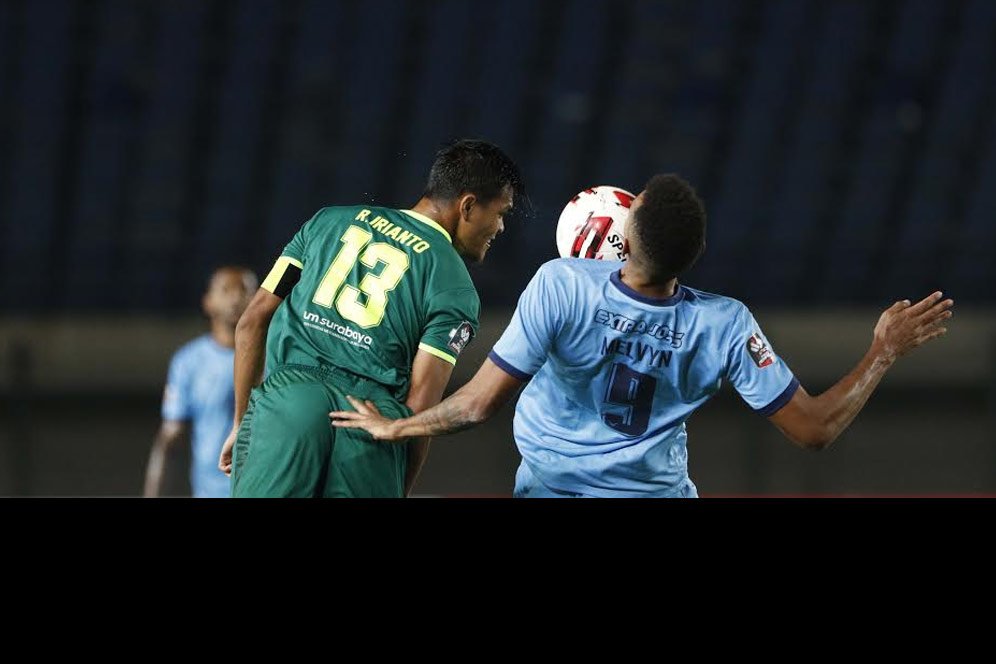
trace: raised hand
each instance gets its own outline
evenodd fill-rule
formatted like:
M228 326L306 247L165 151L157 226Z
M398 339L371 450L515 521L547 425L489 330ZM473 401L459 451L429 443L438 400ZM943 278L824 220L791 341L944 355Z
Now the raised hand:
M948 331L944 324L953 314L951 308L955 302L951 299L941 299L943 294L939 290L913 305L907 300L897 302L882 313L874 331L875 342L887 359L893 360L934 338L944 335Z

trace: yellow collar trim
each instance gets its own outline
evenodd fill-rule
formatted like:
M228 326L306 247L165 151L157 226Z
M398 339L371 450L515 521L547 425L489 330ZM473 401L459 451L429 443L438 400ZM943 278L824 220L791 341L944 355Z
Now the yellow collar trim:
M452 244L452 239L449 233L433 219L412 210L405 209L400 211L415 219L437 230Z

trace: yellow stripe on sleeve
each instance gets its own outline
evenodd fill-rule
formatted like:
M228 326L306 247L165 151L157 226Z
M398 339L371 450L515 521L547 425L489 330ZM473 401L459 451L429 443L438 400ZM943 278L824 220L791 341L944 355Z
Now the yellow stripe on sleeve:
M423 350L428 353L446 361L455 366L457 361L455 357L443 351L437 349L424 343L419 343L419 349Z

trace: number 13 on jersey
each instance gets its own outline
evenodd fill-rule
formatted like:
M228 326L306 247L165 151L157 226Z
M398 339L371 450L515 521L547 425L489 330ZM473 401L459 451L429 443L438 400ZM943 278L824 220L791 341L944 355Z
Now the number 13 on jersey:
M382 322L388 301L388 293L395 289L410 266L409 258L406 253L386 243L381 242L370 244L372 233L357 226L350 226L339 240L344 244L332 262L314 295L313 302L328 309L334 306L342 317L364 328L376 327ZM372 269L359 282L358 287L345 283L357 260ZM378 275L373 271L379 263L384 266Z

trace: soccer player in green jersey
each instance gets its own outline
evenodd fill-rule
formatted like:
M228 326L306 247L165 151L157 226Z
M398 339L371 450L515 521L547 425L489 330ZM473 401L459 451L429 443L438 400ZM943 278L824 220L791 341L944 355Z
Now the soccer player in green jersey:
M428 452L429 438L414 439L402 447L377 444L363 431L331 428L327 413L347 408L347 393L372 401L383 412L399 418L438 404L459 355L477 331L480 302L462 258L481 262L523 187L517 165L497 147L483 141L462 140L438 152L421 199L409 211L373 206L328 207L321 210L292 238L238 323L236 334L235 369L235 425L222 450L218 466L231 477L234 497L403 497L409 493ZM263 381L264 351L268 375Z

